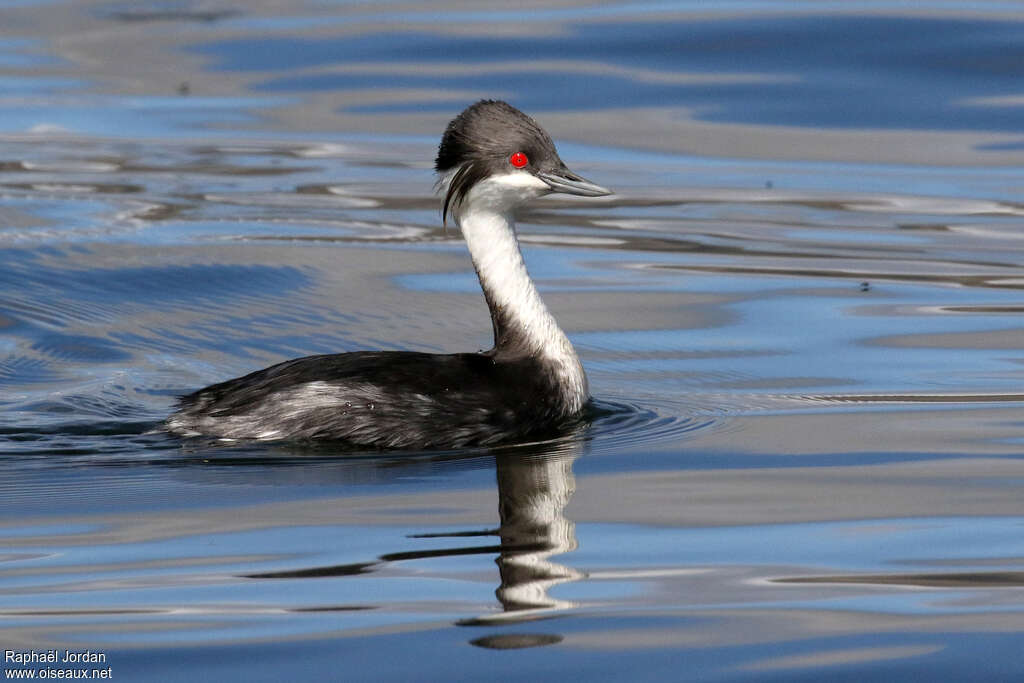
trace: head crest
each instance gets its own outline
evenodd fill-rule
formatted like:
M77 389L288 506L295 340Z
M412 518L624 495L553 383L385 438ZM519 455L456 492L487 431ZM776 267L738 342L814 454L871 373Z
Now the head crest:
M525 167L512 161L513 157L527 159L531 169L537 171L557 168L563 165L548 134L530 117L503 101L481 100L465 109L449 123L442 137L434 167L439 174L452 174L443 205L443 217L445 221L451 208L462 201L473 185L492 174L509 170L510 165L520 169Z

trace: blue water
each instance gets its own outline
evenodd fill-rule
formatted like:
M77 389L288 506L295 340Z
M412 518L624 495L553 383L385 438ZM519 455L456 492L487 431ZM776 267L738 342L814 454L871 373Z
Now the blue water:
M0 647L13 653L92 650L117 680L652 680L1016 680L1024 676L1024 458L1023 203L1024 24L1016 3L762 2L555 3L533 10L357 3L40 2L0 2ZM183 443L158 429L180 394L299 355L383 348L443 352L488 348L492 326L460 234L442 226L431 165L445 123L479 97L507 98L549 129L569 167L617 192L606 199L543 198L522 214L518 228L528 268L582 357L600 413L589 426L542 444L437 452L345 452L332 445ZM6 660L5 676L57 666Z

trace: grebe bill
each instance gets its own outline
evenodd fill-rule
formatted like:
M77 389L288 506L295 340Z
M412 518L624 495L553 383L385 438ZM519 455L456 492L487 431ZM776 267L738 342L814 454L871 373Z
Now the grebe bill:
M543 302L527 272L515 234L514 209L535 198L555 192L594 197L611 192L572 173L561 160L550 137L535 121L507 103L482 99L451 120L444 133L435 164L445 196L441 215L446 222L450 214L462 231L490 311L494 332L494 349L480 353L433 354L395 351L354 352L298 358L182 396L179 408L165 423L170 432L183 436L202 436L231 440L333 439L359 447L425 449L488 445L519 440L550 431L577 418L590 397L585 372L571 344Z

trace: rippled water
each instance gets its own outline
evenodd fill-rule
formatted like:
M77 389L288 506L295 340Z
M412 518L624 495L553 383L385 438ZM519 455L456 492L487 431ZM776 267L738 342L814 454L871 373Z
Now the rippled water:
M1014 680L1023 676L1024 586L1024 220L1024 12L1018 3L550 3L531 11L401 3L35 2L0 2L0 645L17 652L91 649L119 680L455 679ZM618 193L605 199L545 198L521 217L520 234L529 268L584 360L599 411L590 427L548 443L433 453L342 453L329 446L186 444L155 430L181 393L295 356L376 348L461 352L490 346L491 324L460 235L442 227L430 164L445 121L478 97L505 97L542 121L572 168ZM7 672L45 669L8 660Z

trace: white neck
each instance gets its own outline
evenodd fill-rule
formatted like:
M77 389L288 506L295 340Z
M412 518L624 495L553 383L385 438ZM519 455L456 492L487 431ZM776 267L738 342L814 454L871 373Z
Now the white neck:
M510 197L508 176L492 183L489 179L477 184L455 210L455 218L463 234L487 301L494 326L496 352L530 356L542 361L552 370L561 390L567 412L575 412L582 408L589 395L586 377L573 347L542 300L526 269L515 234L512 211L524 198ZM523 184L523 194L527 197L538 195L538 188Z

